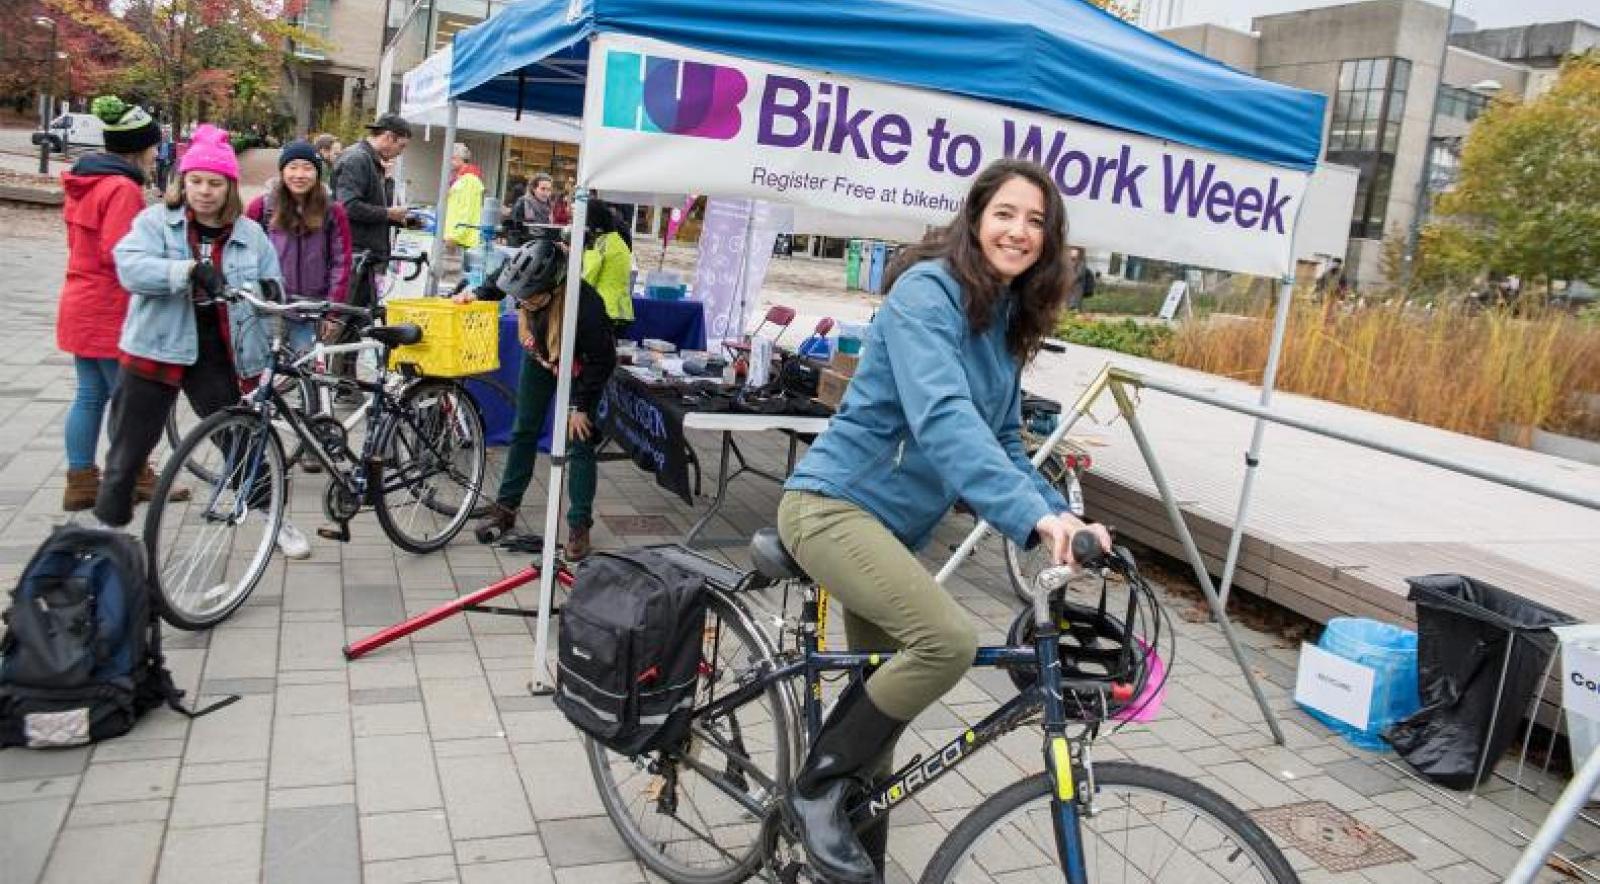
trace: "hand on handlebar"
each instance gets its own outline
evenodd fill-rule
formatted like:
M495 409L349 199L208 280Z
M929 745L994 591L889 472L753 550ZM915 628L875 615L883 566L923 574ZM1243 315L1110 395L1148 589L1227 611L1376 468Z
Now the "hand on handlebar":
M1098 547L1095 553L1110 553L1112 549L1110 534L1102 524L1087 525L1068 513L1050 515L1040 519L1035 526L1035 532L1050 551L1052 563L1081 566L1079 559L1089 544L1087 540L1074 543L1074 535L1087 535Z
M224 297L227 289L227 282L221 271L210 263L196 262L189 273L190 280L209 298L214 300Z

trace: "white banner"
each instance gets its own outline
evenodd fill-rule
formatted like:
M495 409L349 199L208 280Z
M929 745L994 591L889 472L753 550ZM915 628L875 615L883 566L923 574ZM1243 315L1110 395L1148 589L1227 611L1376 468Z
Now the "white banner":
M416 120L435 108L443 108L448 104L453 47L448 45L427 58L421 63L403 75L400 115L409 119Z
M1600 720L1600 625L1582 624L1571 626L1551 627L1561 643L1562 657L1561 683L1562 687L1562 702L1565 709L1587 719Z
M591 49L579 174L583 182L600 189L694 191L808 205L852 215L895 217L942 225L957 211L976 173L998 157L1020 156L1046 165L1066 200L1073 244L1240 272L1279 276L1291 266L1290 242L1308 174L1064 119L949 95L723 56L641 38L602 33Z

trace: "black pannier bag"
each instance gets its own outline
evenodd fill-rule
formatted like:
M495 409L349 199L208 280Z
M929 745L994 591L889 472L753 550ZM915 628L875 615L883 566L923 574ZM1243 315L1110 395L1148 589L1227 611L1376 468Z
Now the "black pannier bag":
M594 552L577 567L574 586L561 611L558 645L558 669L555 704L576 727L613 751L631 756L668 746L686 736L702 655L706 606L706 578L653 549L634 549L613 553Z
M1451 573L1408 578L1409 598L1417 608L1419 687L1422 709L1389 727L1382 736L1412 768L1431 782L1455 790L1468 790L1484 783L1514 739L1557 643L1549 627L1576 622L1570 616L1479 580Z

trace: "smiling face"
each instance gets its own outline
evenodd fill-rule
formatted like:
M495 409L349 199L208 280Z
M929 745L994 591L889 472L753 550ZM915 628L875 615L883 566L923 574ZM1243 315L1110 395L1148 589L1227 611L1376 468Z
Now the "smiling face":
M1007 284L1031 268L1039 259L1044 242L1045 215L1045 196L1036 185L1021 177L1013 176L1000 186L983 210L978 229L978 237L983 256L997 275Z
M215 173L198 171L189 171L184 176L184 197L187 204L202 223L213 222L219 218L226 201L230 183L226 177Z
M307 160L294 160L285 165L281 173L284 185L294 196L303 196L318 184L319 178L318 170L315 164Z

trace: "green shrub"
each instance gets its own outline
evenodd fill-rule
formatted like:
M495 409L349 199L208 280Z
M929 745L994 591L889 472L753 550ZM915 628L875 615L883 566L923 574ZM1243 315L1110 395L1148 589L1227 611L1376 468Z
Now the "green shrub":
M1058 328L1058 337L1071 343L1104 349L1146 358L1162 358L1173 331L1168 326L1158 323L1138 323L1130 319L1115 321L1105 321L1069 316Z
M1144 315L1153 316L1157 314L1166 296L1167 286L1159 284L1128 282L1111 282L1102 277L1097 284L1094 294L1084 300L1081 309L1088 313L1124 315Z

